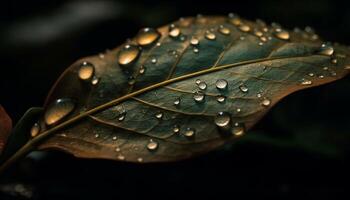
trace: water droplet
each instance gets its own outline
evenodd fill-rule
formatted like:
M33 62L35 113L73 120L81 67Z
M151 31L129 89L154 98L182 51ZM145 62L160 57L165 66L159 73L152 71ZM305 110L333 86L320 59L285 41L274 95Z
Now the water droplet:
M79 72L78 70L78 75L80 79L85 81L90 80L93 76L94 72L94 68L93 64L92 64L88 62L83 62L80 67Z
M260 98L262 97L262 95L259 91L259 93L257 93L257 97Z
M241 23L241 19L239 17L235 16L230 17L229 15L229 22L236 26L240 25Z
M338 63L336 62L338 62L336 58L332 58L334 59L331 59L331 63L336 64Z
M207 86L207 84L206 83L202 81L202 83L201 81L198 85L199 89L204 90L206 90Z
M240 36L240 40L243 40L241 41L245 40L245 37L244 36Z
M236 110L238 113L242 111L240 110L242 109L238 108Z
M257 30L255 30L254 32L254 36L255 35L258 37L262 37L263 35L263 33L261 31Z
M39 134L40 130L41 129L39 124L37 123L35 123L32 127L30 132L32 137L35 137Z
M242 83L239 87L240 90L245 93L248 92L249 88L245 85L243 84Z
M188 137L193 137L195 133L195 129L191 128L187 128L184 133L185 136Z
M139 157L138 159L137 157L137 161L141 163L142 161L143 163L143 158Z
M95 76L94 76L91 81L92 86L93 85L97 85L99 82L99 78Z
M227 88L228 84L228 82L224 79L220 79L216 81L216 88L220 90L223 90Z
M227 98L223 95L219 95L217 96L217 100L219 103L223 103L226 99Z
M245 128L242 126L238 126L240 125L237 126L232 128L232 134L236 136L240 136L244 134L245 132Z
M139 74L144 74L146 69L142 64L139 70Z
M344 69L349 70L350 70L350 65L346 65L345 64Z
M173 130L174 133L179 133L180 131L180 127L178 125L174 125Z
M125 45L120 51L118 55L118 63L121 65L127 65L133 62L137 59L138 56L140 51L138 47L133 45Z
M205 99L205 94L203 93L204 92L198 91L194 93L193 97L196 102L203 102Z
M120 160L125 160L125 156L123 155L118 155L117 159L118 158Z
M206 31L205 35L206 39L211 40L212 40L216 39L216 35L212 32L210 31Z
M154 141L151 139L150 139L149 143L147 145L147 149L151 151L153 151L157 149L158 147L158 143Z
M48 125L52 125L60 121L65 117L72 112L75 107L75 106L74 102L70 99L64 98L60 99L58 99L49 106L46 111L44 115L45 123Z
M194 48L193 51L194 53L198 53L199 51L199 49L198 48Z
M117 140L117 136L113 136L112 140L115 140L113 141Z
M311 85L312 83L312 81L311 80L303 79L301 83L301 85Z
M158 46L161 46L161 43L159 42L157 42L156 45L156 46L160 47Z
M324 75L319 75L319 78L322 79L324 78Z
M220 33L224 35L229 35L231 33L230 29L222 25L220 25L219 30Z
M155 64L156 62L157 64L157 59L156 58L152 58L151 61L151 63Z
M163 113L159 112L157 113L155 114L157 115L155 115L157 119L161 119L163 117Z
M198 38L194 37L192 37L190 41L190 44L195 46L198 45L199 45L199 42Z
M230 113L224 112L219 112L216 116L214 122L215 120L215 124L220 127L226 127L230 124L231 118L229 114Z
M181 101L181 99L180 98L176 98L174 101L174 105L176 106L180 105Z
M314 73L309 73L308 75L311 77L315 76L314 75Z
M169 35L174 38L179 36L181 34L181 30L173 24L172 23L169 27Z
M141 29L136 38L137 43L141 46L145 46L149 45L153 43L160 37L160 33L156 30L152 28L145 28Z
M334 48L331 46L326 44L322 44L321 48L319 52L319 54L327 56L332 56L334 52Z
M289 40L290 39L290 35L288 31L284 31L283 30L279 31L275 33L276 37L282 40Z
M135 79L133 76L130 76L128 79L128 84L130 85L134 85L136 80Z
M258 45L261 46L265 43L262 42L259 42Z
M261 36L263 37L260 37L260 40L263 42L267 42L267 38L265 36Z
M95 134L95 138L99 138L100 135L99 134Z
M115 149L116 152L120 152L122 150L118 147L116 148Z
M262 102L261 101L261 105L265 106L266 107L270 105L271 104L271 100L267 98L264 98Z
M323 70L327 71L329 68L327 67L323 67Z
M238 28L242 31L245 32L249 32L251 29L248 25L242 24L241 25L240 24Z
M198 85L202 82L201 81L200 79L196 79L195 83Z

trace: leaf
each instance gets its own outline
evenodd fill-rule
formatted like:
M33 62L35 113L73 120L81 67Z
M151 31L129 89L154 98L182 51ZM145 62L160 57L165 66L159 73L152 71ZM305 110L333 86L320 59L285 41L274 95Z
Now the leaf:
M323 43L312 30L290 32L275 24L268 26L262 21L253 22L234 16L227 17L207 17L187 18L156 30L149 28L141 30L137 36L116 49L97 56L88 57L78 60L63 73L50 91L45 104L45 115L39 122L42 132L32 141L39 144L38 149L58 149L71 153L77 157L114 159L135 162L153 162L174 161L187 158L207 152L237 138L253 127L280 99L296 91L328 83L344 77L348 72L348 48L337 44Z
M42 113L44 109L36 107L35 107L28 109L21 118L16 124L8 138L6 145L1 156L2 161L7 159L17 151L25 144L31 139L30 131L33 125L37 120Z
M6 112L4 108L0 105L0 154L1 154L3 150L10 132L12 128L12 121L11 119Z

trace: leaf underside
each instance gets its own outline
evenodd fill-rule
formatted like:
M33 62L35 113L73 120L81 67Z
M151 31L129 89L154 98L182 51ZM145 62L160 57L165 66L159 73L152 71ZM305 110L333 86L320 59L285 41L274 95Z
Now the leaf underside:
M58 80L47 97L46 108L58 98L71 98L77 103L75 109L65 120L112 101L127 96L122 102L98 111L59 130L47 140L40 144L39 149L59 149L73 154L78 157L116 159L134 162L153 162L174 161L191 157L211 150L237 138L235 134L227 134L214 123L218 111L230 114L231 124L238 124L249 131L279 100L295 91L324 84L342 78L348 73L345 66L350 62L347 56L348 48L340 45L333 45L334 55L319 54L322 43L313 32L298 31L288 32L289 38L280 38L276 36L276 27L267 26L262 21L254 22L237 18L233 24L232 19L225 17L200 17L198 18L186 18L173 23L182 31L178 37L169 36L169 25L159 28L160 37L156 41L140 50L140 54L133 63L123 67L118 64L118 56L125 44L102 55L87 57L79 60L69 67ZM100 80L95 86L80 80L77 74L83 61L94 64L94 75ZM206 84L204 102L194 102L194 92L201 90L195 82L198 79ZM216 83L219 78L228 81L227 89L222 90L216 89ZM227 35L220 33L220 24L231 31ZM206 38L207 30L215 35L215 39ZM200 40L198 45L191 44L192 36ZM136 95L129 95L144 88L152 88ZM218 94L226 97L224 102L217 102ZM186 136L187 129L194 130L194 135L190 137ZM152 142L158 145L152 151L147 147ZM137 45L135 38L126 43ZM42 129L48 130L53 127L43 125ZM174 105L175 100L180 100L179 105ZM174 131L174 127L179 127L179 132ZM242 24L248 26L249 30L243 28ZM141 68L145 69L143 74L139 73ZM118 119L124 114L124 120ZM259 30L263 35L255 33ZM243 91L242 86L248 90ZM42 118L40 124L44 124Z

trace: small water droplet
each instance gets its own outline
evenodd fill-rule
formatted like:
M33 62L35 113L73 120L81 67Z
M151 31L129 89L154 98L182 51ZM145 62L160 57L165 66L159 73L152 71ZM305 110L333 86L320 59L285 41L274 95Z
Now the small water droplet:
M331 46L326 44L322 44L320 51L319 49L319 54L327 56L332 56L334 53L334 48Z
M195 129L191 128L187 128L184 133L185 136L188 137L193 137L195 133Z
M160 37L160 33L156 30L152 28L145 28L141 29L136 38L137 43L141 46L145 46L149 45L153 43Z
M45 123L48 125L52 125L60 121L65 117L72 112L75 107L75 106L74 102L70 99L64 98L60 99L58 99L53 102L47 109L44 115Z
M198 85L202 82L201 81L200 79L196 79L195 83Z
M144 74L146 69L142 64L139 70L139 74Z
M127 65L133 62L137 59L138 56L140 51L138 47L133 45L125 45L120 51L118 55L118 63L123 66L126 65Z
M254 33L254 35L258 37L262 37L263 36L263 32L259 31L260 30L255 30Z
M176 98L174 101L174 105L177 106L179 106L181 102L181 99L180 98Z
M322 79L324 78L324 75L319 75L319 78Z
M193 96L193 99L197 102L203 102L205 99L205 94L204 93L200 91L196 91Z
M338 62L336 58L332 58L334 59L331 59L331 63L336 64L338 63L336 62Z
M199 51L199 49L198 48L194 48L193 51L194 53L198 53Z
M309 73L308 75L311 77L315 76L314 75L314 73Z
M249 91L249 89L246 85L242 84L239 86L239 88L240 90L245 93Z
M219 28L219 32L224 35L229 35L231 32L231 30L223 25L220 25Z
M259 93L257 93L257 97L260 98L262 97L262 95L259 91Z
M241 109L239 108L237 108L236 111L236 112L240 113L238 112L241 112Z
M120 152L122 150L118 147L116 148L115 149L116 152Z
M117 136L113 136L112 140L115 140L113 141L117 140Z
M226 127L230 124L231 118L229 114L230 113L224 112L219 112L216 116L214 122L215 120L215 124L219 127Z
M263 42L267 42L267 38L265 36L261 36L263 37L260 37L260 40Z
M174 125L173 130L174 133L179 133L180 131L180 127L178 125Z
M174 38L178 37L181 33L181 31L178 27L173 24L172 23L169 27L169 35Z
M157 119L161 119L163 117L163 113L159 112L157 113L155 114L157 115L155 115Z
M198 45L199 45L199 42L198 38L194 37L192 37L190 41L190 44L195 46Z
M128 79L128 84L130 85L134 85L136 80L135 79L133 76L130 76Z
M265 106L266 107L270 105L271 104L271 100L267 98L264 98L262 102L261 101L261 105Z
M158 46L161 46L161 43L159 42L157 42L156 45L156 46L160 47Z
M238 26L239 30L241 30L243 32L249 32L251 29L248 25L242 24L240 26L239 24L239 28Z
M303 79L301 83L301 85L311 85L312 83L312 81L311 80Z
M327 71L329 68L327 67L323 67L323 70Z
M202 90L206 90L207 86L207 84L203 81L198 84L198 88Z
M239 17L235 16L230 17L229 15L229 22L236 26L240 25L241 23L241 19Z
M259 42L258 44L259 46L263 46L264 43L263 42Z
M217 100L219 103L223 103L226 99L227 98L223 95L219 95L217 96Z
M95 134L95 138L99 138L100 135L99 134Z
M138 159L137 157L137 161L141 163L142 161L143 163L143 158L139 157Z
M117 158L120 160L125 160L125 156L120 154L120 156L119 154Z
M92 86L93 85L97 85L99 82L99 78L95 76L94 76L91 81Z
M89 80L93 77L94 71L95 70L93 64L92 64L88 62L83 62L80 66L80 68L78 72L78 75L81 80L85 81Z
M154 141L151 139L150 139L149 143L147 145L147 149L151 151L153 151L157 149L158 147L158 143Z
M105 57L105 55L103 53L99 53L99 57L100 59L104 59Z
M224 79L220 79L216 81L216 88L220 90L223 90L227 88L228 84L228 82Z
M210 31L206 31L205 36L205 38L209 40L213 40L216 39L216 35L212 32Z
M157 64L157 59L156 58L152 58L151 61L151 63L155 64L156 62Z
M245 128L242 126L238 126L240 125L237 126L232 128L232 134L236 136L240 136L244 134L245 132Z
M289 40L290 39L290 35L288 31L284 31L283 30L279 31L275 33L276 37L282 40Z
M350 65L346 65L345 64L344 69L349 70L350 70Z
M39 124L37 123L35 123L32 127L30 132L32 137L35 137L39 134L40 130L41 129Z

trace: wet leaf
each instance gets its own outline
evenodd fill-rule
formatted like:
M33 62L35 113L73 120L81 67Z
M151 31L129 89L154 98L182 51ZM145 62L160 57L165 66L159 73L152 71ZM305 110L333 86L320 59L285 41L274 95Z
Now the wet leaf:
M78 157L115 159L136 162L150 162L173 161L198 155L244 136L245 132L250 129L282 98L296 91L324 84L344 77L348 72L348 48L339 44L324 43L313 31L289 31L276 24L269 26L261 21L253 22L231 15L227 17L208 17L186 18L157 29L142 29L134 38L117 48L97 56L87 57L79 60L67 69L58 80L48 95L43 118L38 122L40 134L55 133L39 145L39 149L55 148L71 153Z
M2 153L5 143L6 145L7 139L12 128L12 121L11 119L6 112L4 108L0 105L0 154Z

